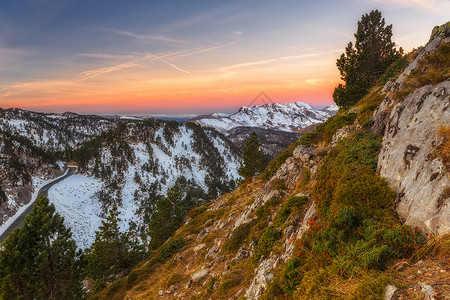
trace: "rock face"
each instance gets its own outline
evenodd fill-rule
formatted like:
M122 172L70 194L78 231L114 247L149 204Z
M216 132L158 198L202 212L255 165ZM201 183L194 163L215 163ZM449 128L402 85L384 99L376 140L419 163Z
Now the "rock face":
M432 157L433 147L439 144L441 138L437 134L439 126L449 125L450 115L450 81L446 81L436 86L425 86L406 97L404 101L394 106L386 127L379 158L378 169L381 177L386 177L389 183L398 193L398 214L405 219L407 224L417 226L426 233L442 234L450 232L450 203L444 192L450 185L450 176L445 171L444 165L441 159Z
M441 235L450 232L450 203L447 190L450 186L450 175L446 171L443 161L434 155L436 146L443 140L438 134L438 129L443 126L450 127L450 81L448 80L434 86L430 85L421 87L405 97L401 103L395 103L387 96L374 115L374 130L384 132L383 141L378 163L378 171L381 177L385 177L389 183L398 193L397 211L407 224L419 227L423 232ZM395 81L387 84L382 91L386 93L402 87L407 74L417 66L417 61L427 53L433 51L443 42L448 42L450 37L439 36L428 44L418 56Z

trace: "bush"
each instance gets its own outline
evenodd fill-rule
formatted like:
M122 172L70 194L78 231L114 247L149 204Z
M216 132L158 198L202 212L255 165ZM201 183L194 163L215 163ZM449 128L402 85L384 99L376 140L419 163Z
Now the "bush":
M386 71L380 78L377 83L378 86L383 86L390 80L392 80L396 78L403 72L405 68L409 65L410 61L407 56L402 56L392 63Z
M373 113L378 107L385 97L379 93L382 87L379 87L374 89L362 99L358 102L359 110L358 114L357 119L360 124L366 128L368 128L372 125L369 119L372 117Z
M262 236L258 242L258 244L255 250L254 261L257 263L263 257L267 256L270 252L271 251L276 240L278 240L281 236L281 232L275 229L274 228L273 226L269 226L264 232Z
M236 287L237 286L242 282L243 278L242 273L237 271L235 271L231 273L224 276L223 279L222 283L219 285L218 289L218 293L221 294L228 294L232 288Z
M275 217L275 221L277 226L281 226L287 219L290 215L293 209L295 208L298 210L308 201L308 197L293 197L287 200L280 208L277 213Z
M127 281L127 289L131 289L134 285L136 285L139 279L138 272L139 271L133 270L128 274Z
M186 243L185 239L179 238L177 239L171 240L166 243L162 248L160 252L156 257L155 260L159 262L163 262L165 261L173 255L177 253L183 248Z
M193 219L197 217L199 215L205 212L208 208L208 206L206 205L204 205L193 209L188 212L188 217Z
M253 221L241 225L234 229L230 238L225 242L223 250L224 249L225 251L232 252L237 251L242 245L245 241L249 235L253 226L255 223L254 219Z
M335 202L332 206L348 206L353 208L359 218L369 218L378 220L382 220L387 217L390 218L395 214L394 210L396 194L388 185L386 181L377 176L366 169L359 169L355 171L347 171L340 179L336 185L336 188L334 196Z
M279 179L274 180L272 184L271 188L275 190L286 190L287 188L285 181L285 180L279 178Z

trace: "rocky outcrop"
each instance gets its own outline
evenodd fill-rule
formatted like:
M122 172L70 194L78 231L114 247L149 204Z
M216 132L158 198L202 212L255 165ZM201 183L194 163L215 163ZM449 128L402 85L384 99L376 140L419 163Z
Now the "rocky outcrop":
M450 37L446 32L448 26L443 25L445 28L431 40L412 62L395 81L387 83L381 92L388 94L374 114L374 125L371 130L377 133L384 134L381 151L379 155L378 168L379 175L386 178L389 183L398 193L397 202L397 211L407 224L417 226L425 233L442 234L450 232L450 204L447 190L450 186L450 176L446 171L442 160L434 155L436 146L443 140L438 134L438 129L442 126L450 126L450 81L445 81L435 86L428 85L417 89L412 93L406 96L402 102L397 103L389 97L388 93L396 90L403 89L406 78L418 65L418 61L427 54L436 50L442 42L450 42Z
M275 175L263 187L255 196L255 200L246 210L243 214L236 219L234 229L241 225L250 221L251 219L249 216L268 201L277 197L282 197L285 191L272 188L274 182L283 181L288 189L293 190L301 176L304 168L309 168L312 175L317 171L319 162L322 162L322 158L318 157L315 149L299 145L293 152L293 156L289 157L280 167Z
M418 88L404 98L399 104L387 95L373 116L374 122L373 131L384 135L378 163L378 171L380 176L386 178L389 183L398 193L397 202L397 210L400 216L405 219L406 224L417 226L425 233L442 234L450 232L450 205L448 189L450 185L450 177L441 159L435 155L435 147L443 140L438 134L438 129L443 126L450 127L450 81L448 80L434 86L429 85ZM436 50L442 42L450 42L450 37L447 33L448 23L443 30L437 30L435 36L417 56L414 60L394 82L387 83L381 92L387 94L395 90L403 89L406 78L418 65L418 61L427 54Z
M406 223L418 227L426 233L443 234L450 232L450 202L444 190L450 186L450 176L445 170L443 162L440 158L433 155L434 147L439 144L441 139L438 135L438 127L443 126L449 126L450 114L450 81L446 81L436 86L424 86L406 97L404 101L394 106L387 122L378 164L378 170L381 177L386 177L389 183L398 193L398 199L397 210L400 216L404 218Z

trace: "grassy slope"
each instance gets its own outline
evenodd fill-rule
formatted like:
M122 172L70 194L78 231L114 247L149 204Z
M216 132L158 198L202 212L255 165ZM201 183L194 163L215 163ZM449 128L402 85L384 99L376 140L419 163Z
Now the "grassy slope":
M370 117L383 98L379 93L380 86L375 88L355 106L347 111L342 111L311 133L306 135L289 147L273 161L259 179L246 181L235 191L191 212L189 221L178 230L172 239L152 254L126 277L118 280L91 299L139 299L174 298L177 293L188 299L216 299L243 298L243 292L249 285L258 264L258 257L284 253L284 229L295 223L298 215L302 219L309 200L294 197L298 192L309 193L318 205L319 220L311 220L311 229L305 234L296 248L294 257L286 263L282 263L274 270L275 276L263 297L267 299L306 298L317 298L381 299L388 282L400 288L399 299L415 298L420 299L420 292L417 288L417 281L432 285L439 296L448 295L450 278L448 260L450 252L450 237L446 236L424 243L424 238L412 228L402 225L394 211L394 193L375 173L380 138L369 133L371 122ZM264 180L270 179L299 144L315 147L325 161L317 173L311 175L306 168L294 188L289 189L282 181L272 181L271 188L282 192L250 215L255 220L233 230L234 220L253 203L255 195L267 186ZM206 279L197 283L188 284L191 275L213 261L204 254L221 239L225 241L217 257L224 257L213 265ZM333 150L328 145L334 133L344 126L354 127L355 133L341 141ZM256 244L254 255L236 262L231 262L240 247L249 245L253 240ZM405 64L400 62L396 74ZM221 221L224 225L214 230Z

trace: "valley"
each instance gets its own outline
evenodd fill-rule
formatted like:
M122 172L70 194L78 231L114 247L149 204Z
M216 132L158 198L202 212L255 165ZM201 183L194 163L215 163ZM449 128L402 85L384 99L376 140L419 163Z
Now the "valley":
M146 239L146 224L158 199L166 194L169 188L177 185L186 197L185 201L193 207L200 205L235 187L240 178L238 169L242 162L239 154L253 130L258 134L267 162L300 136L296 133L258 127L242 127L243 122L237 122L235 128L231 129L226 136L212 128L200 127L195 121L184 124L173 121L116 117L85 116L69 113L59 115L17 110L3 110L0 126L2 131L36 152L45 151L49 158L47 164L31 165L29 156L32 151L26 150L14 156L20 168L31 180L11 188L5 179L2 186L9 200L2 205L3 224L9 223L8 216L22 213L20 220L33 208L29 204L36 194L38 183L60 173L63 161L75 161L78 166L78 173L60 182L56 182L41 192L48 197L73 233L79 247L88 248L94 240L95 233L110 208L116 204L121 217L120 227L122 231L132 230L137 237ZM287 124L294 124L287 116L295 107L302 116L313 107L298 104L294 106L284 105L274 105L263 108L266 119L263 123L272 123L271 118L277 114L277 122L281 127L283 115ZM254 113L245 118L250 126L262 121ZM13 176L18 171L4 166L4 175ZM313 119L318 123L330 115L317 113L321 119ZM298 123L295 128L301 128L309 122ZM11 227L3 233L2 238L10 231ZM22 205L29 207L23 213ZM16 220L14 228L21 222ZM256 112L262 108L255 106ZM250 110L246 108L237 113ZM46 158L38 155L36 159ZM25 194L21 190L30 191ZM69 168L70 175L73 170Z

